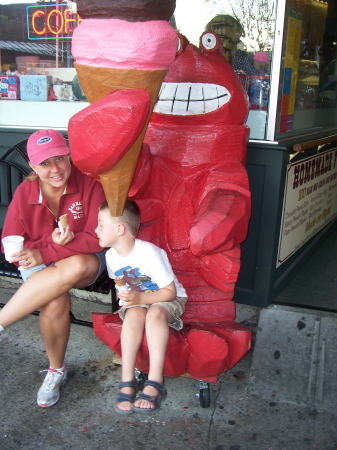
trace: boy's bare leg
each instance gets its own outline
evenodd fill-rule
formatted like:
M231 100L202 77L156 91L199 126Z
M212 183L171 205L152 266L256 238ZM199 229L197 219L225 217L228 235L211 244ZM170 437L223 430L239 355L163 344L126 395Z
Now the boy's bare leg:
M94 280L99 267L99 262L97 256L89 253L84 255L77 255L67 258L55 263L55 266L47 267L42 270L31 274L27 281L22 285L0 312L0 323L4 328L14 323L29 314L65 294L73 287L84 287Z
M127 310L123 323L121 335L122 357L122 381L125 382L134 380L134 372L137 354L142 341L144 331L147 309L140 307L135 307ZM131 402L118 402L117 404L119 409L124 410L131 410L132 406ZM126 394L133 395L135 391L130 387L121 388L121 392Z
M70 311L71 303L69 294L68 293L53 300L42 308L39 316L41 333L45 348L49 359L50 367L57 369L61 368L63 365L70 332Z
M152 306L147 312L145 329L146 329L147 344L149 349L150 367L148 379L163 384L163 372L169 336L169 328L168 324L172 319L171 315L167 311L167 310L159 305L157 306ZM154 407L153 403L147 401L142 399L135 400L134 406L139 408L150 409ZM151 386L147 386L143 389L143 393L157 398L158 393L157 389Z

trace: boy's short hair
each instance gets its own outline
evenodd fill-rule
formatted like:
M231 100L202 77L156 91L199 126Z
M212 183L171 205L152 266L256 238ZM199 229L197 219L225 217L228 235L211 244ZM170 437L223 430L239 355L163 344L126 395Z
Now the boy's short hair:
M138 233L140 225L140 210L136 202L132 198L127 198L125 204L122 216L116 217L112 217L114 220L122 222L126 225L133 236L136 237ZM106 201L99 206L99 211L109 210L109 206L107 201Z

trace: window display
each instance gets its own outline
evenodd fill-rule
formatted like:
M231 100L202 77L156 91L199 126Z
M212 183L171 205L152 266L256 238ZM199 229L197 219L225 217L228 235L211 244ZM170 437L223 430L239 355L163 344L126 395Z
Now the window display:
M227 2L220 0L177 0L175 12L170 23L193 44L199 47L199 38L206 29L218 33L222 42L224 56L234 69L249 97L250 109L247 124L250 128L250 140L275 141L303 133L337 128L337 2L333 0L234 0ZM73 31L82 21L76 10L76 1L58 1L0 0L0 108L4 101L12 104L13 116L17 114L14 104L18 100L25 101L65 103L69 109L69 118L74 104L87 101L74 70L71 49ZM26 118L21 118L20 125L25 125ZM45 126L43 120L35 126ZM30 76L34 78L23 78L20 84L21 76ZM5 126L9 123L1 121L0 126Z
M288 0L285 12L283 43L278 108L278 117L276 125L276 137L280 138L301 133L308 131L312 132L320 130L324 127L337 127L337 67L336 63L337 45L337 6L335 1L311 0Z
M175 14L177 29L196 45L198 45L196 28L198 28L200 35L204 29L214 31L219 35L223 45L224 56L234 69L249 97L250 109L247 124L251 128L250 139L265 139L271 83L271 69L273 57L273 48L276 14L276 0L235 0L228 2L217 0L178 0ZM188 8L191 13L189 24L186 20Z
M71 53L71 41L73 30L82 21L77 12L68 7L67 3L33 1L28 4L23 2L18 4L13 1L0 5L0 26L1 84L0 99L30 101L70 101L77 100L72 89L72 82L76 74ZM15 80L15 90L11 81Z

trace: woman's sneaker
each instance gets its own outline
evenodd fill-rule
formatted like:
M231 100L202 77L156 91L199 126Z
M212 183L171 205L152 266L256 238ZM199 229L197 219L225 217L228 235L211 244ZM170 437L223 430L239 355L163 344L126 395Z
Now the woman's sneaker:
M67 370L59 371L49 368L46 376L43 383L40 388L37 395L37 402L38 406L43 407L48 407L52 406L58 402L59 398L59 387L65 383L67 379Z

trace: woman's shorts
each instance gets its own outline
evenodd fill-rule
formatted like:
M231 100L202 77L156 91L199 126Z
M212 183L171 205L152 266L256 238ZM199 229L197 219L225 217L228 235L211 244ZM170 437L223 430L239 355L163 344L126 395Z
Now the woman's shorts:
M106 268L106 262L105 255L108 249L104 249L103 251L95 253L99 260L99 269L96 276L94 281L90 284L93 284L99 277L104 271ZM23 280L25 282L32 273L39 271L47 267L45 264L41 264L28 269L23 269L25 268L19 269L20 273ZM48 266L50 267L55 265L54 261L53 263L52 263Z
M181 319L181 315L183 314L187 300L187 297L177 297L173 300L168 302L161 302L155 303L151 305L134 305L127 307L122 307L118 312L121 319L124 320L127 309L138 307L143 307L148 309L155 305L159 305L165 308L174 319L175 320L168 325L178 331L183 328L183 322Z

